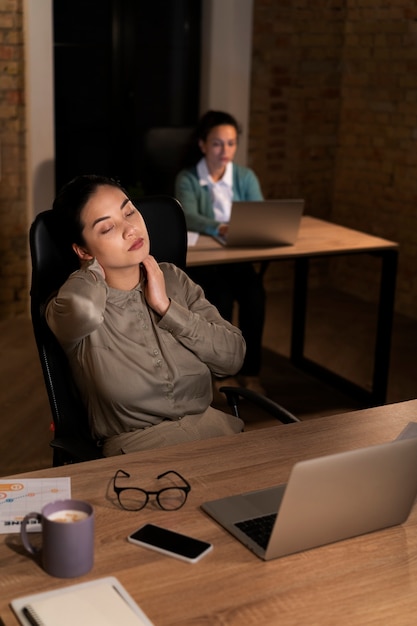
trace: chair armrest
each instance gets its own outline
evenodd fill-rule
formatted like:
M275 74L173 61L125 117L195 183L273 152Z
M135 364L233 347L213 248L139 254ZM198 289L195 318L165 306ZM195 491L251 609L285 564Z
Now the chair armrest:
M232 408L236 416L239 417L238 404L240 398L244 398L252 402L280 421L285 424L299 422L299 419L286 409L277 403L262 395L248 389L241 387L222 386L218 390L225 394L228 403Z

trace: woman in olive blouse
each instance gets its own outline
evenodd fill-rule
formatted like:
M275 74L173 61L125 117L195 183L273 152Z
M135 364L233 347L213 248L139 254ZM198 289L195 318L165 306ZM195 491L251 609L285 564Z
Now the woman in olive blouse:
M81 176L68 183L57 196L53 208L62 217L62 227L80 261L80 269L71 275L48 305L46 313L47 322L67 354L76 383L80 390L89 414L91 431L95 439L101 441L105 456L174 444L179 442L241 432L243 425L241 420L210 407L212 399L211 375L230 376L241 368L245 352L245 343L239 329L223 319L215 308L206 300L202 291L182 270L169 263L158 264L149 253L149 238L143 218L120 186L112 179L96 176Z

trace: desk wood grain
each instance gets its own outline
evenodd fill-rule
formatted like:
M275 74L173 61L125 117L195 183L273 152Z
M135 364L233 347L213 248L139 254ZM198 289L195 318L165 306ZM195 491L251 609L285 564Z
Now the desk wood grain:
M321 455L389 441L395 438L409 421L417 421L417 400L289 425L283 425L233 436L30 473L26 477L71 476L73 496L93 503L96 515L96 547L94 568L89 575L68 582L45 575L36 562L23 553L18 535L2 535L0 546L0 614L8 626L17 625L8 604L14 597L109 575L115 575L157 626L250 625L378 625L403 626L414 623L417 612L417 506L404 525L268 562L261 561L201 511L199 506L203 501L246 490L270 486L287 480L292 466L296 461ZM137 486L155 488L155 477L165 470L176 469L190 481L192 489L185 507L175 512L164 512L151 505L141 512L127 512L118 508L111 487L112 476L119 467L131 473ZM211 541L215 549L199 563L192 565L134 546L125 540L129 532L149 521Z
M242 261L283 260L306 256L310 257L375 251L380 250L397 249L399 244L375 236L309 216L303 216L301 222L299 233L296 243L290 246L241 248L237 247L226 248L209 236L200 236L196 245L188 248L187 261L187 266L207 265L219 263L230 263Z

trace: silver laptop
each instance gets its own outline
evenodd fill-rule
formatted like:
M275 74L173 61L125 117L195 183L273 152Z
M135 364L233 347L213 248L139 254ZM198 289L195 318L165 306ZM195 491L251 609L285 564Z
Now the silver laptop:
M269 246L290 245L294 244L297 238L302 215L304 208L304 200L298 199L284 199L280 200L246 201L233 202L227 237L215 236L216 240L226 246Z
M262 559L269 560L399 524L407 519L417 493L417 437L299 462L294 465L287 484L207 502L201 508ZM252 526L260 523L263 518L271 526L262 539L256 539Z

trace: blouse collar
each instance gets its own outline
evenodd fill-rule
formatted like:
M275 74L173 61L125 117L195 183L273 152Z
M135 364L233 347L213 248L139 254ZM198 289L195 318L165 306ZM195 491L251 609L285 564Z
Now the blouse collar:
M211 186L217 183L221 183L232 189L233 185L233 164L231 161L227 164L225 172L223 176L220 180L215 182L212 178L210 174L207 165L206 160L204 157L197 163L197 172L200 186Z

